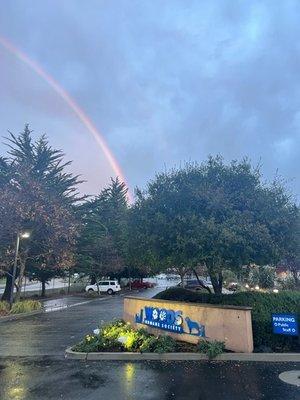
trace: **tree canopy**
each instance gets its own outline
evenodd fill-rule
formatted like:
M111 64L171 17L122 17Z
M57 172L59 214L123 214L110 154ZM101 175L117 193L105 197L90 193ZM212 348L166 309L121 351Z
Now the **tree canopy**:
M63 153L59 150L52 149L44 135L35 141L32 138L32 133L26 124L24 131L17 136L11 134L7 140L8 151L6 158L2 158L0 164L0 183L1 187L0 198L0 247L2 251L2 269L9 274L15 249L15 241L18 234L25 230L31 230L30 240L21 244L19 256L19 280L21 284L25 269L35 268L37 280L39 277L39 271L67 267L72 261L72 252L78 233L78 224L75 207L78 201L82 200L77 191L77 186L80 182L78 177L66 172L66 168L70 163L63 163ZM6 290L4 297L8 295Z
M81 228L77 246L77 271L84 273L92 278L93 282L102 276L113 275L119 271L125 265L125 261L127 257L127 213L128 209L127 198L127 190L125 184L118 179L111 179L110 185L102 190L100 194L95 198L86 202L80 207L81 221Z
M236 161L226 164L221 157L210 157L207 162L200 164L187 164L181 168L158 174L148 185L146 191L137 191L137 200L132 209L131 244L136 250L136 256L145 263L160 265L160 268L174 267L180 272L185 273L187 269L194 268L200 264L206 264L215 292L221 292L223 279L222 273L223 269L237 269L248 263L266 264L278 262L286 246L285 239L297 212L297 208L281 184L277 181L270 184L264 184L259 168L253 168L248 160Z

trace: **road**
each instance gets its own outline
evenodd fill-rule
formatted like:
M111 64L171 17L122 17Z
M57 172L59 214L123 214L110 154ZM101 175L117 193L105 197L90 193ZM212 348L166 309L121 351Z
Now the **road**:
M123 296L111 296L77 305L85 299L73 297L66 300L72 307L63 310L36 315L18 320L0 323L0 400L23 400L82 399L151 400L189 399L198 400L280 400L284 399L295 400L299 398L299 389L278 380L278 374L283 371L297 369L297 365L290 363L272 363L176 362L114 362L110 361L96 362L88 362L65 360L63 355L65 348L80 340L88 332L93 330L100 321L108 321L122 316ZM158 289L153 289L137 294L145 297L152 296Z
M49 289L67 289L68 287L68 282L62 279L57 278L50 280L46 285L46 291ZM25 290L27 292L41 292L41 284L42 283L33 281L31 282L25 282L27 283L22 286L21 293L23 294ZM5 288L5 284L0 284L0 294L4 293ZM16 291L16 288L14 288L14 291Z
M97 327L101 321L110 321L114 318L122 318L123 310L123 296L119 295L109 296L105 295L99 299L89 300L85 298L76 296L68 297L62 300L49 300L47 306L52 305L55 307L60 304L70 303L68 305L79 304L59 311L45 313L16 320L0 323L0 356L31 356L50 355L63 356L65 348L81 340L83 336ZM149 289L138 294L141 296L151 296L158 292L158 289Z

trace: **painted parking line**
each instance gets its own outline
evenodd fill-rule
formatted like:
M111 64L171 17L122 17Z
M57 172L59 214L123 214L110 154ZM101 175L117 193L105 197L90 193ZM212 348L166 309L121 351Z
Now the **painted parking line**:
M106 299L107 298L98 298L100 299L95 299L79 302L67 305L57 306L56 306L45 308L45 312L51 312L65 309L81 305L86 304L92 302L96 300L102 301Z

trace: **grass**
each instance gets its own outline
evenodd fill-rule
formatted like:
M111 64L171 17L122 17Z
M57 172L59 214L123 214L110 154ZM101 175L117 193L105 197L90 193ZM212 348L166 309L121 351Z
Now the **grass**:
M3 316L8 314L9 312L9 303L5 301L0 301L0 316Z
M18 302L17 302L12 305L12 309L10 311L9 308L9 303L5 301L0 301L0 316L5 316L11 314L18 314L25 313L37 310L39 310L42 308L42 304L39 301L35 300L26 300Z

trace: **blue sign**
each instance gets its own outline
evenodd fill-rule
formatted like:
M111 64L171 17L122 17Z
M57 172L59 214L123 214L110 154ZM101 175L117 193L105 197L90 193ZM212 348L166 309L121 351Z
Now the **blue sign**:
M294 336L298 336L298 325L297 318L295 314L272 314L272 319L273 333L278 334Z
M184 318L181 311L176 311L162 308L152 307L147 307L147 306L141 309L140 313L135 315L135 322L138 323L147 325L156 328L180 334L184 333L193 335L201 337L205 337L205 328L202 324L192 320L188 317ZM188 329L188 331L184 331L184 321Z

